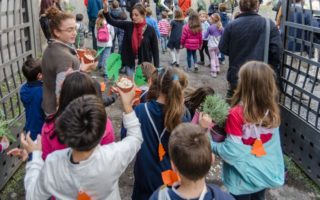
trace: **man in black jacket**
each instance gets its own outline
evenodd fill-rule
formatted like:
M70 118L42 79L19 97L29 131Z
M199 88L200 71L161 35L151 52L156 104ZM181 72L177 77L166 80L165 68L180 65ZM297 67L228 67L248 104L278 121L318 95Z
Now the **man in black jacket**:
M240 0L240 6L241 14L238 15L235 20L229 23L225 28L219 44L219 48L222 53L229 56L229 68L227 74L227 79L230 85L228 92L227 97L231 97L235 88L236 88L238 79L238 72L241 66L248 61L255 60L260 61L264 61L264 54L266 34L266 23L265 18L261 16L257 13L259 9L260 4L258 0ZM275 24L270 19L270 29L269 56L268 63L274 68L277 73L280 68L280 64L283 50L280 34Z

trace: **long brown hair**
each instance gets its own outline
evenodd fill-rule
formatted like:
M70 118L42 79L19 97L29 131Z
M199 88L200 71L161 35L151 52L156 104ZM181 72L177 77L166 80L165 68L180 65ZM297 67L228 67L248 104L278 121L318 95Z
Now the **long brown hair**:
M60 28L62 21L69 19L75 19L75 16L69 13L64 12L59 10L58 8L54 7L50 7L47 11L47 16L50 20L49 25L50 31L52 36L56 36L54 34L54 30L60 30Z
M220 15L216 13L215 13L210 16L210 17L212 24L215 24L219 30L223 29L223 25L222 24Z
M196 110L197 109L198 109L208 95L212 95L215 93L213 89L211 87L205 86L207 87L202 87L198 88L191 93L185 97L185 104L186 106L189 110L191 114L194 114Z
M97 30L102 27L104 26L104 24L105 18L103 13L103 9L102 9L98 12L98 16L96 22L96 28Z
M201 22L198 14L196 13L192 13L189 17L188 23L189 27L190 28L192 32L197 33L201 32L202 31Z
M154 99L158 98L161 93L166 97L164 109L165 109L165 115L164 124L167 130L170 132L180 123L183 115L185 111L183 90L188 86L188 80L186 75L181 69L173 68L166 67L164 68L158 68L155 72L156 76L154 76L152 84L149 90L148 99Z
M235 93L232 98L232 106L239 104L243 104L243 112L245 121L249 123L259 124L262 119L262 126L269 128L274 128L280 126L280 114L279 107L277 101L278 95L278 91L275 78L276 76L272 68L266 64L261 62L256 61L248 62L242 66L239 72L239 79L237 87ZM264 117L267 112L268 112L268 116Z

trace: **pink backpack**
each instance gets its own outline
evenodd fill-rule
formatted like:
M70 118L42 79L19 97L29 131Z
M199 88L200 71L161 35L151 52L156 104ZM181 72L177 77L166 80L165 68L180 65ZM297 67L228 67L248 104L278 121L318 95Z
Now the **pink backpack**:
M97 38L98 41L101 42L108 42L109 40L110 34L109 36L109 31L106 23L105 25L98 29Z

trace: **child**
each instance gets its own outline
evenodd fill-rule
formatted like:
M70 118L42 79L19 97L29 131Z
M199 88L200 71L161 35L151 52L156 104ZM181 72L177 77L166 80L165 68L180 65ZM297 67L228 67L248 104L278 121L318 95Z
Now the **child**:
M26 120L24 129L25 133L30 131L30 135L33 140L36 140L38 134L40 134L45 119L45 115L41 107L43 94L43 90L42 85L43 85L42 80L41 59L28 58L25 62L22 67L22 71L27 81L26 83L22 85L20 92L20 97L22 102L25 109Z
M57 200L94 199L121 199L118 186L119 178L133 159L140 147L143 140L141 134L140 123L132 109L131 105L134 95L133 91L126 93L119 91L124 109L123 119L124 125L128 130L128 137L117 143L102 146L98 145L104 133L107 116L102 100L94 95L88 95L82 96L72 101L62 113L57 120L56 127L59 139L70 148L55 152L49 156L45 162L41 158L41 136L38 137L37 143L32 142L29 136L25 139L24 134L21 134L21 144L29 153L33 153L33 159L26 166L26 175L24 180L26 193L26 199L48 199L53 195Z
M208 47L208 38L205 37L205 33L206 33L210 25L208 22L208 16L206 12L204 11L200 11L199 14L201 23L202 31L202 40L203 44L201 49L199 50L200 56L200 62L197 63L200 65L205 65L204 52L206 53L210 61L210 57Z
M152 11L150 7L147 7L146 10L146 23L151 26L153 27L156 32L158 38L160 38L160 34L158 26L156 19L155 20L152 16Z
M83 15L81 14L76 14L76 20L77 34L76 38L75 45L77 49L80 49L84 47L84 43L85 39L84 41L86 31L86 27L83 22Z
M153 193L150 200L159 200L174 199L185 200L190 199L213 200L235 200L232 196L224 192L216 186L211 184L206 184L205 178L209 171L212 163L214 162L214 156L211 152L211 148L209 139L205 131L200 126L189 123L184 123L177 126L170 135L169 144L169 153L173 170L178 174L181 180L173 184L172 188L166 187L162 187Z
M207 32L206 31L205 37L208 37L208 46L210 54L211 68L211 76L215 78L217 77L217 73L221 72L220 71L219 61L218 57L219 51L218 47L220 39L222 35L223 31L222 22L221 24L220 16L216 13L212 15L211 14L210 21L211 19L211 24Z
M98 64L98 69L103 70L103 74L106 79L108 78L107 73L107 69L106 62L111 52L112 44L113 43L112 41L114 37L114 30L113 26L109 25L106 21L103 13L103 9L99 11L97 20L96 21L96 28L95 33L97 40L98 51L102 51L102 54L101 52L100 56ZM108 32L109 36L108 40L99 40L100 37L99 36L101 30L103 30L103 29Z
M225 28L229 22L230 20L228 14L226 13L227 7L225 3L220 3L219 6L219 13L221 20L221 21L223 28ZM223 53L220 53L220 55L219 60L221 64L225 64L224 61L225 61L225 57Z
M47 156L53 152L57 150L64 149L66 148L65 144L61 143L57 136L57 132L55 126L56 119L60 116L70 102L75 99L81 96L86 95L98 95L98 93L94 80L89 76L83 73L79 72L73 72L66 77L62 86L61 93L59 100L59 106L57 112L53 115L48 117L45 122L42 129L42 158L46 161ZM108 144L114 142L115 137L114 135L114 131L112 126L112 122L107 117L105 128L106 126L105 133L100 143L101 145Z
M127 17L124 10L120 8L118 0L113 0L111 6L110 10L110 14L114 19L121 20L126 20ZM117 27L114 27L114 32L115 34L113 40L113 44L111 49L111 53L113 53L115 49L116 41L116 37L118 41L118 52L120 53L122 49L122 43L124 34L124 30Z
M171 31L167 47L169 48L172 59L172 61L171 65L174 66L179 67L180 59L180 41L183 27L184 23L183 19L184 20L182 11L180 9L176 9L174 12L174 20L172 20L170 24L171 28L170 27Z
M266 64L260 62L252 61L245 64L240 68L237 88L232 98L232 107L227 118L225 130L227 134L226 140L221 143L212 142L212 150L224 160L223 175L222 179L229 192L237 199L263 200L266 188L272 188L280 186L284 184L284 164L279 135L280 115L280 111L277 100L278 92L273 69Z
M142 89L142 94L140 96L140 103L144 103L147 102L147 98L149 89L152 83L156 69L154 65L151 63L147 62L143 62L141 65L143 75L147 81L147 84L142 86L140 86L141 91Z
M213 89L210 87L201 87L194 90L194 91L185 97L185 103L184 103L188 109L193 119L195 112L199 109L201 105L205 100L206 96L211 95L212 95L215 93Z
M193 14L189 17L188 24L184 25L180 43L182 47L187 49L187 59L188 67L184 69L188 72L190 72L193 66L195 72L198 72L198 66L196 65L197 61L196 50L201 49L202 45L202 41L201 24L198 14Z
M188 85L187 77L185 73L177 68L167 68L160 68L155 72L157 73L150 88L150 93L156 94L154 98L148 102L140 104L135 107L135 111L141 123L141 127L144 141L136 158L134 169L134 175L135 179L132 197L133 200L147 200L158 187L164 184L165 179L162 179L162 174L171 169L170 160L168 153L168 142L171 131L181 122L187 122L191 120L189 114L183 104L183 89Z
M168 18L168 12L166 11L162 11L161 13L162 19L158 22L158 26L160 33L160 38L162 51L163 55L167 50L167 45L170 29L170 24L167 18Z

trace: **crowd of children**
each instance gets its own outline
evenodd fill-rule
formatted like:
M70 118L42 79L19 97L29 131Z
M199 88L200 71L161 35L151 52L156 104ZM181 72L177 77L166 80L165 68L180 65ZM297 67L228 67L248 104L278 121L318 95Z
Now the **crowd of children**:
M25 158L29 156L24 183L27 199L37 200L50 198L67 200L82 199L107 199L114 200L121 199L118 185L120 177L134 157L134 182L132 196L132 200L162 200L175 199L224 200L241 199L263 200L266 189L281 186L284 182L284 165L279 136L280 115L277 100L278 93L274 73L271 67L261 62L249 62L242 66L239 75L239 82L232 100L230 112L226 121L226 138L224 142L218 143L211 140L210 131L212 120L208 115L200 114L197 125L190 123L200 108L206 97L216 92L210 87L199 88L185 96L185 90L188 86L188 76L185 72L198 71L200 65L204 65L204 51L210 59L212 77L216 77L220 70L220 63L224 59L217 48L226 23L225 8L223 4L219 6L221 12L209 15L203 10L198 14L189 9L188 23L184 24L183 12L179 9L175 10L173 20L169 20L167 11L163 11L161 20L156 25L151 18L149 22L158 26L163 54L169 49L172 59L171 66L155 67L151 62L142 62L141 67L146 83L140 87L142 91L140 104L133 107L135 89L126 91L114 86L113 91L119 95L123 110L122 119L121 141L115 142L115 134L112 123L104 107L109 105L101 95L101 89L95 80L86 73L79 70L74 70L66 75L57 99L55 112L44 113L42 109L42 71L41 60L29 59L24 63L22 70L27 82L21 89L20 95L26 111L26 121L25 132L20 135L21 148L17 152L9 151L10 154ZM96 36L100 54L98 67L104 69L109 55L114 44L115 30L105 19L104 10L100 10L96 22ZM206 183L206 177L214 160L214 154L219 155L224 162L222 180L229 193L220 190L218 186ZM188 65L184 70L180 69L180 48L186 48ZM8 143L4 137L0 142L0 151L9 147ZM197 63L197 49L202 57ZM77 15L77 21L81 27L81 16ZM81 35L77 45L82 48ZM117 9L117 3L113 2L113 9ZM104 6L108 6L107 0L104 0ZM149 18L152 12L147 9ZM119 17L122 12L118 9Z

